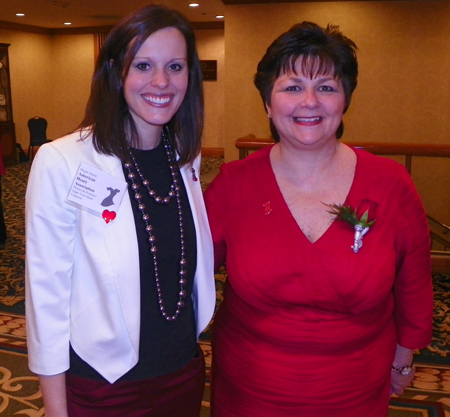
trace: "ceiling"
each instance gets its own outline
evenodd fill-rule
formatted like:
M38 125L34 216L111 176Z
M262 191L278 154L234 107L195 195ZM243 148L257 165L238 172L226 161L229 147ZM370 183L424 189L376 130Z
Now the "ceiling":
M182 13L194 24L194 28L222 28L226 19L225 5L242 4L290 3L334 1L340 0L0 0L0 28L8 29L19 29L49 33L64 31L70 31L83 30L83 28L96 28L100 26L113 26L125 15L141 7L150 3L160 4L177 10ZM195 1L199 3L199 7L189 7L189 3ZM25 17L17 17L15 13L24 13ZM224 19L217 19L215 15L225 15ZM370 0L341 0L345 1L372 1ZM386 1L407 1L405 0L382 0ZM70 26L64 25L65 22L71 22Z
M152 0L2 0L0 8L0 21L15 24L35 26L42 28L60 29L69 27L63 24L66 22L71 22L70 28L94 27L115 25L124 15L152 2ZM222 0L156 0L154 3L163 5L177 10L182 13L192 22L213 22L225 19L216 19L215 15L224 15L225 7ZM189 7L189 3L195 1L199 3L199 7ZM17 17L15 13L24 13L25 17Z

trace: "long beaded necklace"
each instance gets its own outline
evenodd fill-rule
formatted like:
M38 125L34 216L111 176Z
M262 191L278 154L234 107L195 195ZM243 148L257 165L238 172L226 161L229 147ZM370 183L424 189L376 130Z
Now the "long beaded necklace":
M156 191L151 188L149 180L145 179L130 148L127 148L132 162L126 162L124 165L128 172L128 177L131 181L131 187L134 192L134 197L138 204L138 208L141 214L148 236L148 240L150 244L150 253L153 259L154 273L157 292L159 309L164 319L169 322L176 320L185 304L183 300L187 295L185 289L187 272L185 268L186 264L183 220L183 216L181 204L180 190L178 177L179 171L168 136L163 128L162 134L162 138L172 179L172 183L165 197L157 195ZM150 217L146 210L146 206L143 202L143 196L140 191L141 187L136 181L138 176L141 180L142 186L146 188L150 197L158 204L162 204L167 205L175 197L177 203L181 253L180 254L180 266L178 283L180 287L178 294L177 308L173 315L168 314L163 299L158 265L156 239L153 233L153 227L150 223ZM133 172L133 167L136 172Z

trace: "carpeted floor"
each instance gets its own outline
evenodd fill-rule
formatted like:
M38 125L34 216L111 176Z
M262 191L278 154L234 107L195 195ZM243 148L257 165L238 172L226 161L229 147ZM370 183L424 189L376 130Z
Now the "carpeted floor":
M3 200L8 233L8 238L5 248L0 249L0 416L5 417L21 416L40 417L44 415L43 404L36 377L28 370L26 362L26 342L24 310L24 261L25 257L23 240L24 234L23 216L26 181L30 164L22 164L8 169L7 174L3 179ZM434 275L435 295L435 311L433 340L429 347L418 356L419 361L415 381L402 398L391 399L390 417L450 417L450 277L446 275ZM212 355L209 340L209 331L203 334L201 345L206 357L208 381L206 385L201 417L209 417L209 374ZM204 158L200 178L203 189L210 182L223 162L222 158ZM226 278L226 272L224 268L216 275L217 305L221 302L223 283Z

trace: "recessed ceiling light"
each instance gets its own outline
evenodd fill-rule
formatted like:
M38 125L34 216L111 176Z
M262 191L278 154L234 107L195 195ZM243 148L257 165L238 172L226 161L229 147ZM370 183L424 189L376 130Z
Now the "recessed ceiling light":
M64 25L70 25L73 23L69 22L65 22Z
M23 13L16 13L16 16L20 17L24 17L26 15Z
M199 3L190 3L189 6L192 7L198 7L199 5Z
M224 15L216 15L215 17L218 19L223 19L224 17Z

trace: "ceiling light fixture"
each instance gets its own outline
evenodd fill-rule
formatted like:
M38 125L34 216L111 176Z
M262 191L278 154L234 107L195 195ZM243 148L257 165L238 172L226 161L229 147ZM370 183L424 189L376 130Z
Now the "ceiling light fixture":
M69 22L65 22L64 25L70 25L73 23Z
M197 7L201 4L197 3L191 3L190 2L189 7Z
M23 13L16 13L16 16L20 17L24 17L26 15Z
M224 15L216 15L215 17L218 19L223 19L224 17Z

